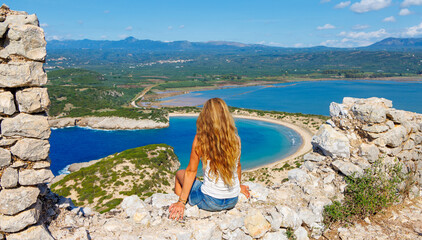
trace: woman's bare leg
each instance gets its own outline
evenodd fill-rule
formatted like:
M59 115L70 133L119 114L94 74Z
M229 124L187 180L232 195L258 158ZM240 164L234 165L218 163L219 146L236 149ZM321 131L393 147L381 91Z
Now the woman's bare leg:
M183 183L184 179L185 170L183 168L182 170L178 170L176 173L175 180L175 187L174 191L176 195L180 196L182 192Z

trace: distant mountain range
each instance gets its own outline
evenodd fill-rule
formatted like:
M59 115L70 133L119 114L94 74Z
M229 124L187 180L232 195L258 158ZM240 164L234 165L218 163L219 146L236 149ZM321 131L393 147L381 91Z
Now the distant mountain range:
M48 41L47 48L49 50L58 50L83 49L100 50L123 49L136 49L137 51L154 52L179 51L204 51L208 52L231 51L237 52L238 51L248 51L281 52L309 52L332 51L352 50L383 51L405 51L422 50L422 38L388 38L366 47L352 48L336 48L321 46L306 48L289 48L269 46L257 44L247 44L235 42L218 41L200 42L179 41L167 42L148 40L140 40L133 37L129 37L125 39L116 41L104 40L90 40L86 39L80 40L62 40L64 41L54 40Z

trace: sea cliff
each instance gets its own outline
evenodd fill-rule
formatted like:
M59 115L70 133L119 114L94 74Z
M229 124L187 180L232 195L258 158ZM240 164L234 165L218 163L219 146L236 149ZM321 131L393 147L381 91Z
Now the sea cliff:
M121 117L76 117L72 118L68 117L62 118L49 118L48 120L50 127L55 128L73 127L76 126L85 127L89 127L94 129L115 130L125 130L146 129L165 128L169 126L169 122L161 122L153 120L147 119L137 119Z

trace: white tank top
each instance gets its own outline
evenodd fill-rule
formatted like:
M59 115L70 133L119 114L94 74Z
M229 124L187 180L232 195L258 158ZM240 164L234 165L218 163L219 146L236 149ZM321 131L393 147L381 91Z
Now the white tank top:
M204 170L204 182L202 186L201 185L201 190L203 193L215 198L220 199L224 199L237 197L240 193L240 184L237 172L237 167L240 160L240 153L239 155L233 176L234 184L231 186L226 185L223 180L219 177L217 181L217 182L213 179L209 177L210 165L210 161L207 161L207 165L205 169Z

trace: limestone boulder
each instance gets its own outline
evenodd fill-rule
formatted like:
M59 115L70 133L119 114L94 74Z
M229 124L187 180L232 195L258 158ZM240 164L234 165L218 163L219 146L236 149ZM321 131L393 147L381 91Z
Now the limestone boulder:
M381 146L386 146L391 148L395 148L400 146L407 138L408 133L406 128L400 125L395 127L387 132L383 134L379 138L375 140L375 143Z
M249 186L249 188L252 199L259 201L266 201L269 193L270 192L269 189L258 183L250 182L245 182L244 185Z
M347 176L351 176L351 175L355 174L355 176L359 177L363 175L363 169L353 163L340 160L337 160L332 163L332 164L334 168L342 173Z
M51 131L46 117L45 116L25 114L26 113L21 113L16 116L12 118L8 118L4 119L1 123L1 128L3 136L18 136L34 138L43 139L48 139L51 133Z
M238 228L238 229L235 230L231 232L226 233L223 237L223 238L229 240L227 239L234 240L250 240L254 239Z
M7 91L1 92L0 90L0 114L5 115L11 115L15 113L16 111L16 107L14 101L14 97L12 93Z
M267 233L262 239L263 240L288 240L286 232L286 230L282 229L277 230L279 231L271 232Z
M321 162L325 160L326 158L326 157L322 155L315 152L312 152L305 154L303 158L304 161Z
M42 205L40 201L38 201L33 208L30 209L20 213L14 216L0 215L0 231L11 233L17 232L22 230L28 226L35 224L38 220L40 215Z
M348 111L346 106L342 104L337 104L339 103L332 102L329 107L330 112L330 116L332 117L339 118L346 118L348 115Z
M295 230L296 229L300 227L302 223L302 221L298 214L293 210L287 206L282 206L278 205L280 206L275 206L279 214L280 212L281 218L281 224L280 226L284 228L291 228Z
M375 145L371 144L366 144L364 143L360 145L359 151L359 155L364 158L368 160L368 162L373 163L380 158L379 157L380 152L378 148Z
M387 109L383 106L382 106L375 104L365 104L359 105L361 104L355 104L351 109L356 119L364 123L382 123L386 121L386 115Z
M54 239L48 231L44 225L35 225L21 232L8 235L7 238L9 240L54 240Z
M290 170L288 173L288 179L293 182L300 186L301 186L310 181L311 179L311 178L304 170L300 169L297 168L297 169Z
M203 240L207 240L216 239L212 237L216 231L219 231L215 223L208 221L203 221L199 223L194 225L193 227L193 231L192 236L193 234L194 239Z
M17 139L11 138L1 137L0 140L0 147L7 147L12 145L16 143L17 141ZM1 168L1 164L0 166Z
M0 22L0 38L2 38L6 32L8 28L8 24L4 22Z
M46 159L48 156L50 148L50 145L48 140L33 139L28 138L24 138L20 140L15 144L15 145L11 147L11 153L19 158L23 160L34 161L38 161Z
M49 160L47 161L41 161L35 162L32 168L34 169L38 169L49 168L51 165L51 161Z
M320 128L316 135L313 136L312 141L313 148L317 151L321 151L324 155L334 157L341 157L346 158L350 157L350 146L349 139L342 133L337 131L329 125L325 124L320 127Z
M402 110L393 109L389 109L387 112L387 117L395 123L403 124L404 122L411 121L412 117L410 113L406 111Z
M41 169L37 170L33 169L26 169L20 172L19 173L19 184L23 186L38 185L36 184L49 183L54 177L54 176L50 169Z
M36 203L38 195L39 195L40 191L37 187L19 187L21 188L9 189L5 189L0 192L0 213L6 215L14 215L28 208L35 203Z
M308 234L308 233L305 228L301 227L299 228L295 231L294 230L294 234L296 238L296 240L307 240L309 239Z
M361 105L365 104L372 105L378 105L385 108L392 108L393 105L391 100L390 100L383 98L372 97L370 98L360 98L344 97L343 100L343 104L349 107L351 107L355 104Z
M390 127L384 124L371 124L369 125L364 125L362 128L362 130L367 132L374 133L380 133L388 131L390 128Z
M177 202L179 198L176 194L173 193L169 194L158 193L154 194L149 198L145 200L146 203L150 203L154 208L160 208L164 207L169 206L173 203Z
M123 200L120 205L120 206L125 212L127 217L131 218L135 214L138 209L146 208L146 204L136 195L131 195L133 196L125 197Z
M10 62L7 64L0 64L0 87L7 88L15 87L34 86L39 86L47 84L47 76L43 68L43 64L39 62L27 62L23 63L19 62Z
M265 218L259 210L255 209L250 209L252 210L249 210L247 215L244 220L244 225L247 231L252 238L259 238L265 235L265 233L271 229L271 225Z
M36 113L45 111L49 108L50 104L50 101L48 95L47 88L27 88L16 92L16 98L18 105L18 107L20 112L31 113Z
M4 23L6 23L11 26L27 25L31 25L38 26L39 24L39 22L37 17L35 14L29 15L24 14L26 15L21 14L23 15L8 15Z
M9 25L9 30L7 34L6 41L7 44L5 48L1 50L2 54L14 55L18 55L36 61L44 61L46 54L46 42L44 36L44 31L40 27L32 25Z
M4 188L13 188L18 186L18 170L10 167L5 169L1 177L1 186Z
M11 164L11 154L9 150L2 148L0 148L0 168L3 167L7 166Z

